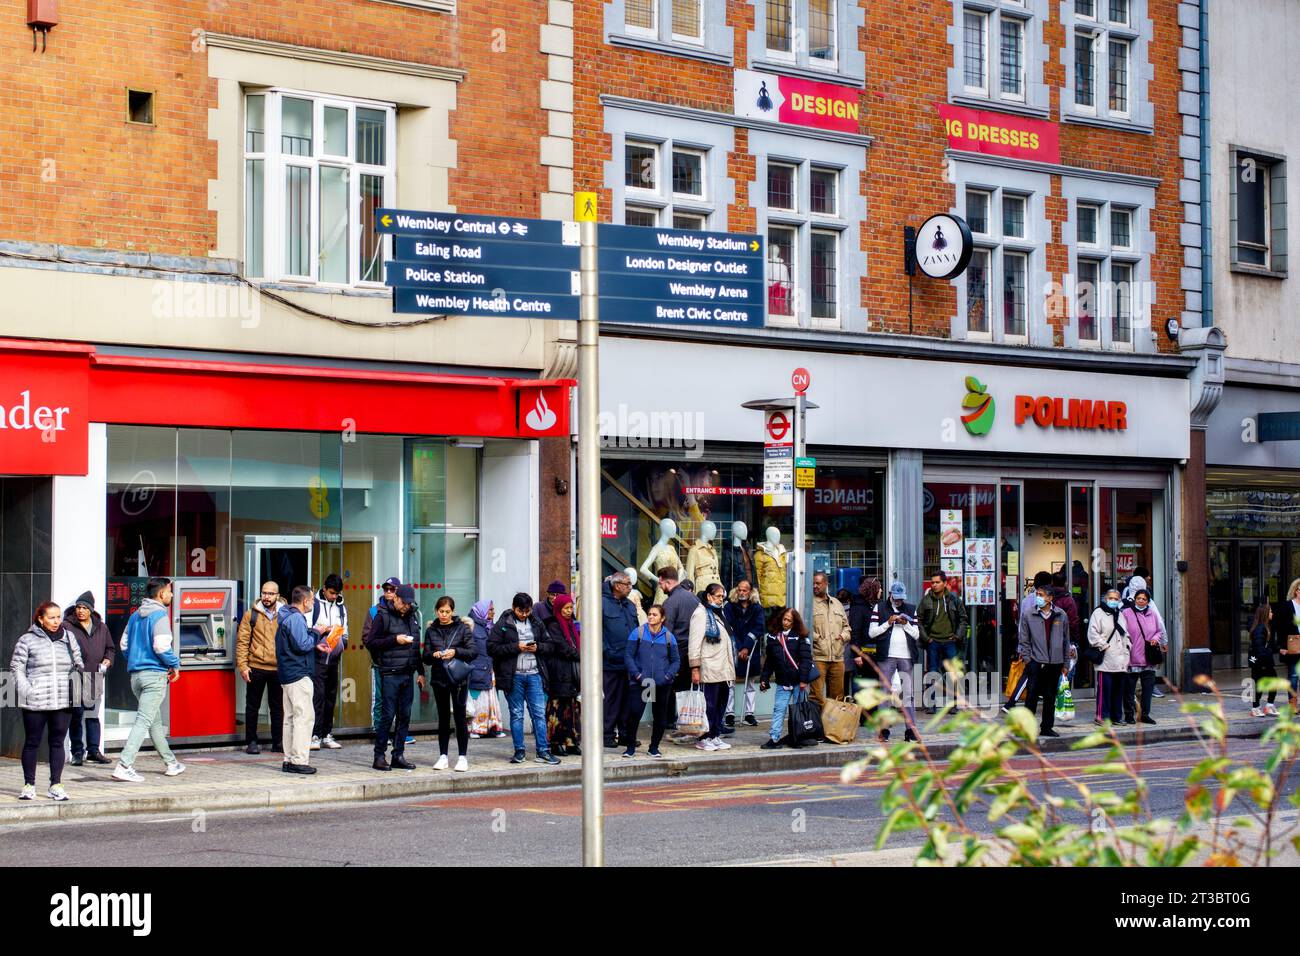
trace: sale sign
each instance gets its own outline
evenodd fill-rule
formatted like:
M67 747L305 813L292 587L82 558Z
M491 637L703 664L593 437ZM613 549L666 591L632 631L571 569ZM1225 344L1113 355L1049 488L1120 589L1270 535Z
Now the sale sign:
M953 149L1056 164L1060 162L1059 132L1056 123L1003 113L966 108L939 102L936 106L943 121L949 147Z
M833 84L746 70L734 70L734 115L784 124L855 133L860 132L860 89Z

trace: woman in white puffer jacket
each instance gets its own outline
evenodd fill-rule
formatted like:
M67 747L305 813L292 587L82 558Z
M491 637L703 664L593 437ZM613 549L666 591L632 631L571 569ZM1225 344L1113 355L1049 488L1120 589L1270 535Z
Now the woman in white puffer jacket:
M1130 661L1131 642L1121 615L1122 600L1118 589L1111 589L1104 595L1102 604L1094 610L1089 620L1087 636L1091 647L1103 652L1104 657L1096 667L1098 675L1096 723L1100 724L1108 718L1114 726L1123 725L1123 703L1125 683Z

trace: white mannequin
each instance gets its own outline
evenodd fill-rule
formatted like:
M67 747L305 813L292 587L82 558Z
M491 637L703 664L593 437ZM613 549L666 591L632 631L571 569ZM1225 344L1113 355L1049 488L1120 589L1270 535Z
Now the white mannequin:
M765 532L765 541L761 542L759 546L762 550L776 559L784 566L788 561L789 553L781 542L779 529L770 525Z
M660 534L659 538L639 570L640 578L653 583L656 588L653 604L661 604L667 595L659 586L658 572L662 567L672 566L682 570L682 564L671 539L677 535L677 526L671 518L664 518L659 522Z
M748 529L746 524L742 521L735 521L732 525L732 546L739 548L744 546L748 536Z
M688 553L686 567L686 577L693 582L696 594L702 594L711 583L721 583L720 574L720 566L716 552L712 543L717 533L716 525L712 521L706 520L700 524L699 537Z

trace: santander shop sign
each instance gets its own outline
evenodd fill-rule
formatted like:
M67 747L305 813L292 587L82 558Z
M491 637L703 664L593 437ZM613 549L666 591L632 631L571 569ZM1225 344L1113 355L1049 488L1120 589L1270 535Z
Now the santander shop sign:
M0 386L0 475L83 475L87 473L87 402L88 386L84 368L78 369L66 359L52 356L34 355Z

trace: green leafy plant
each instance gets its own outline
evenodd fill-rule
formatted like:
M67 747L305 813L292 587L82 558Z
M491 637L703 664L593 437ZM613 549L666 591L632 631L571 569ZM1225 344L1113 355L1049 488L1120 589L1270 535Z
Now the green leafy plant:
M848 783L868 775L884 784L880 803L885 817L875 845L881 849L893 834L921 830L927 836L916 855L916 865L1105 866L1262 865L1273 859L1288 840L1300 852L1295 822L1284 828L1277 817L1283 803L1300 808L1300 793L1283 797L1300 747L1300 724L1286 706L1264 733L1261 742L1271 750L1262 768L1230 757L1224 702L1213 682L1203 682L1213 695L1194 699L1179 696L1180 707L1205 755L1188 772L1182 813L1171 819L1152 812L1149 787L1129 751L1108 723L1070 745L1070 752L1087 752L1096 759L1083 767L1058 763L1038 748L1036 718L1026 707L1016 707L995 719L985 715L963 697L960 662L945 664L958 695L922 729L922 740L876 744L865 757L844 767L841 780ZM874 734L903 722L898 699L877 681L860 681L856 702L873 711L867 721ZM926 739L933 733L954 734L957 742L945 758L931 751ZM1287 690L1286 682L1273 678L1260 681L1261 691Z

